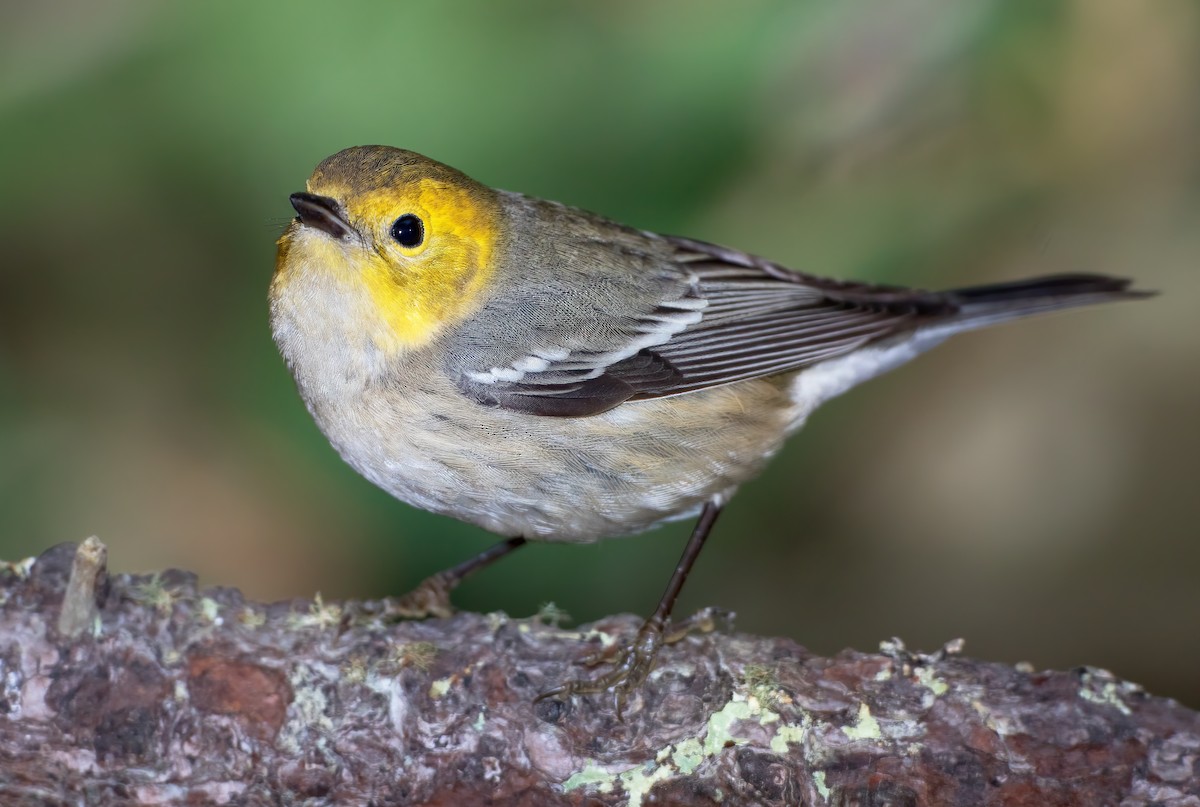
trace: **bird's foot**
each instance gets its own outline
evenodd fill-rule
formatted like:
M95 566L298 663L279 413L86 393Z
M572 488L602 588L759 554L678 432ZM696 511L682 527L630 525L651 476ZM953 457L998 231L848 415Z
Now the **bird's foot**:
M412 590L399 598L390 598L369 607L359 603L343 620L342 630L357 621L373 619L392 621L432 617L448 618L456 612L449 598L452 591L468 577L521 547L528 541L520 536L507 539L453 567L428 577Z
M444 570L428 577L405 595L387 600L387 615L402 619L447 618L453 615L456 609L451 602L450 595L461 581L460 577Z
M360 603L348 604L342 622L343 630L363 621L376 619L386 622L432 618L448 618L454 614L455 609L450 600L450 595L461 579L446 570L428 577L406 594L399 597L387 598L374 603Z
M663 621L652 617L644 622L632 642L613 652L601 651L587 656L579 662L590 668L607 662L613 667L598 678L570 680L557 687L541 693L535 698L535 702L553 698L605 693L612 695L615 712L619 720L623 720L623 711L629 696L642 685L653 668L661 646L676 643L692 633L706 633L714 630L727 619L726 613L713 608L705 608L688 619L678 623L664 625Z

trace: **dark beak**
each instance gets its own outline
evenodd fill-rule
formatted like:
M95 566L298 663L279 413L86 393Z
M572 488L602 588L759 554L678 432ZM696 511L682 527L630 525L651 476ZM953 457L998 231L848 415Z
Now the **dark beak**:
M337 239L341 239L351 234L353 231L337 201L331 198L304 192L298 192L290 195L290 201L298 215L298 219L302 224L316 228Z

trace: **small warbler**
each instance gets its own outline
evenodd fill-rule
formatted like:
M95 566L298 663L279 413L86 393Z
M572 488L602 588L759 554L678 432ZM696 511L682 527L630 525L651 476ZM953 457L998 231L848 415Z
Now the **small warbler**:
M399 605L409 612L446 613L449 592L464 576L531 540L581 542L642 531L671 519L701 516L656 611L605 676L561 685L543 695L609 691L620 707L653 665L680 588L722 506L742 483L752 478L819 404L958 333L1038 313L1142 296L1121 279L1078 273L938 292L829 280L795 272L761 258L700 241L637 230L578 209L485 186L458 171L410 151L381 146L347 148L318 164L304 191L289 198L298 215L282 235L269 296L272 333L311 414L341 456L364 477L405 502L509 537L481 556L429 579Z

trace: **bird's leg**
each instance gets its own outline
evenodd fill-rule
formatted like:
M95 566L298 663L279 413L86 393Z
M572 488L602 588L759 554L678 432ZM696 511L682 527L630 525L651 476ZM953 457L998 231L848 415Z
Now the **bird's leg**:
M578 694L612 693L619 719L629 693L641 685L653 667L658 651L663 644L674 643L694 629L710 629L715 619L714 612L704 610L694 618L676 626L671 625L670 616L681 589L704 544L721 509L717 503L709 502L705 506L655 611L643 624L632 642L620 650L612 659L613 669L594 680L573 680L538 695L536 700ZM602 658L592 657L584 663L598 663Z
M447 618L453 614L454 608L450 600L450 593L470 575L488 566L524 545L527 540L523 537L515 537L493 545L483 552L455 566L432 575L428 577L403 596L386 600L383 611L378 616L395 619L419 619L429 617Z

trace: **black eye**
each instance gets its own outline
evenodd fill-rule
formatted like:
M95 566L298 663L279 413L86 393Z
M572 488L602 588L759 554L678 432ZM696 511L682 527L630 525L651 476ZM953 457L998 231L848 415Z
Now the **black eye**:
M397 219L393 224L390 231L393 238L401 245L405 247L415 247L420 245L424 238L424 227L421 219L412 214L405 214Z

